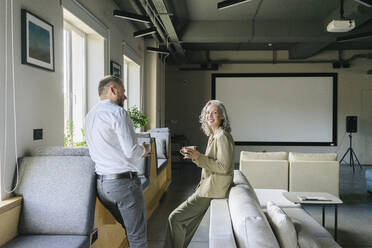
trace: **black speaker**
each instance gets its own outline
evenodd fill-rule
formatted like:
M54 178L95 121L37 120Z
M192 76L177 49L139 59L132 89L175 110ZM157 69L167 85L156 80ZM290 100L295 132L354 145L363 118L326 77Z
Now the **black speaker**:
M351 133L356 133L357 131L357 116L347 116L346 119L346 132Z

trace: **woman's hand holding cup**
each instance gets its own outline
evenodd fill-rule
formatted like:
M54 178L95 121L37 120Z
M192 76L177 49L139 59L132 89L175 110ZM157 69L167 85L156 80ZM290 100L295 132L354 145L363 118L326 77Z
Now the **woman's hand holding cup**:
M181 148L180 152L184 157L184 159L190 159L195 160L199 159L200 156L200 152L196 150L198 148L195 146L186 146Z

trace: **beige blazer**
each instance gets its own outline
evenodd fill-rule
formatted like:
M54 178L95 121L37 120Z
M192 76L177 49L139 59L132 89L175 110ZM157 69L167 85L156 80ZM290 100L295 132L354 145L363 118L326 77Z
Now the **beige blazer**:
M234 159L234 142L232 136L221 128L219 128L214 135L211 135L209 139L205 155L201 154L199 160L192 160L196 165L202 168L201 180L196 191L197 195L201 197L216 198L226 198L233 181Z

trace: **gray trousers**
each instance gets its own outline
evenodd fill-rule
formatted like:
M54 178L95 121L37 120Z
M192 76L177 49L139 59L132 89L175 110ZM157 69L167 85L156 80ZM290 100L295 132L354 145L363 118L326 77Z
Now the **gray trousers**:
M165 247L168 248L185 248L189 245L202 219L209 207L212 198L198 197L195 192L184 202L175 209L170 215L168 219L168 228L166 236Z
M131 179L127 178L105 180L101 179L97 180L97 186L98 196L103 205L109 210L118 222L122 225L126 232L130 248L147 248L147 235L145 207L145 202L140 179L136 177Z

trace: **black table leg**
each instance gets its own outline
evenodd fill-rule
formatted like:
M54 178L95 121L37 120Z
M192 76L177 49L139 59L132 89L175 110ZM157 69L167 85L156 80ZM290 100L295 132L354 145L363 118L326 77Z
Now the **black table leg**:
M337 241L337 233L338 229L337 229L338 227L337 226L338 222L337 224L338 219L337 221L338 217L338 208L336 203L335 205L335 218L334 229L334 233L335 241Z
M325 227L325 205L322 205L322 226Z

